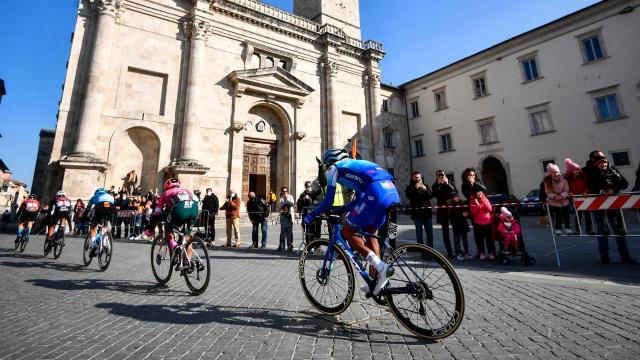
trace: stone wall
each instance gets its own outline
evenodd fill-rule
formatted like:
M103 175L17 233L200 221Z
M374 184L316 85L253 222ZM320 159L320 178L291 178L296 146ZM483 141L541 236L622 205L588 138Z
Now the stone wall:
M34 172L31 189L32 193L37 195L41 199L45 196L46 189L45 187L47 174L55 137L55 132L51 130L41 129L39 136L39 143Z

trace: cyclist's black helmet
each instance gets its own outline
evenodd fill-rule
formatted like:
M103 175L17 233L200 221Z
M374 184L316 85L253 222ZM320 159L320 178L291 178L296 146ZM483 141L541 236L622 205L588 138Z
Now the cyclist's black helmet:
M329 149L324 153L323 158L323 163L327 166L329 166L335 163L344 159L348 159L349 157L348 153L343 149L337 148L333 148L335 149Z
M29 194L28 199L36 199L36 195L34 194Z

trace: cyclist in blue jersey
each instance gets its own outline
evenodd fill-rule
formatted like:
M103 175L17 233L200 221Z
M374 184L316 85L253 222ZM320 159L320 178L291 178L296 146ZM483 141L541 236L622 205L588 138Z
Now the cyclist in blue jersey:
M90 200L87 208L84 213L86 218L90 212L91 209L94 208L94 213L92 218L91 218L89 234L91 241L91 251L89 255L91 257L95 256L95 252L97 248L96 235L96 225L103 222L104 220L111 221L115 211L114 206L115 201L113 196L104 188L99 188L94 192L94 196Z
M393 274L393 270L380 259L380 247L376 238L363 239L357 235L358 231L363 230L374 235L386 220L386 211L392 205L399 202L400 198L396 188L392 181L394 177L377 164L364 160L351 160L344 149L328 149L323 156L323 162L326 167L327 192L323 200L314 210L304 217L304 223L309 224L320 214L330 209L333 203L337 184L355 191L356 195L355 200L345 206L343 211L348 212L342 231L342 236L354 250L366 258L377 272L377 282L373 294L377 296ZM369 293L370 289L365 285L362 290Z

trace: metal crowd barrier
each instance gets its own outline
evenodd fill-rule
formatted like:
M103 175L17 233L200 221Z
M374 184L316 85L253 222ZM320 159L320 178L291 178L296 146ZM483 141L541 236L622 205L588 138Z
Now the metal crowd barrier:
M574 234L556 234L554 220L551 213L549 205L545 203L545 207L549 220L554 249L556 255L557 265L561 266L558 248L556 238L571 237L592 237L596 236L621 237L640 237L640 234L630 234L628 225L628 220L635 218L628 212L633 212L640 225L640 192L629 192L627 193L620 193L613 195L602 195L592 194L585 196L574 196L571 203L578 227L578 232ZM593 232L592 234L584 233L579 212L585 212L591 221ZM597 213L603 216L602 220L609 230L607 234L599 234L597 228L593 215ZM623 229L616 229L617 224L613 224L611 218L619 218ZM570 225L565 224L565 228L569 228Z

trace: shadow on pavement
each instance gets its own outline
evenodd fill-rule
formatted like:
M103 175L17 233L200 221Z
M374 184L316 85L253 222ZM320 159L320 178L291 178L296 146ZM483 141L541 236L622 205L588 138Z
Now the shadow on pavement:
M278 251L274 249L261 249L242 247L235 248L233 247L217 247L209 249L210 258L231 259L252 259L267 260L271 259L286 260L299 260L299 255L294 248L293 252L282 251ZM254 256L243 256L239 254L256 255ZM237 253L240 256L232 256ZM221 255L215 255L217 254L223 254Z
M77 272L95 272L98 270L88 269L84 265L74 264L69 264L53 261L22 262L0 261L0 266L4 266L18 268L37 268L50 269L62 271ZM33 259L45 259L41 256L37 257L31 257L27 256L13 256L18 257ZM6 257L6 254L0 254L0 257Z
M41 287L58 290L70 290L74 291L89 290L104 290L115 291L132 294L143 295L176 296L176 293L183 293L186 295L191 295L189 291L169 290L169 286L159 286L156 282L142 281L120 280L84 279L71 279L61 280L39 279L30 279L25 281Z
M238 326L252 326L277 330L302 335L324 338L334 338L360 342L406 344L411 342L406 339L414 339L416 344L425 344L434 343L413 336L409 334L395 334L404 336L404 340L396 342L385 340L376 341L371 339L369 335L373 334L384 335L381 331L354 326L323 316L306 313L276 309L218 306L207 305L203 303L166 304L142 304L138 305L108 302L96 304L97 308L109 310L111 314L128 317L143 322L157 322L182 325L217 323Z

